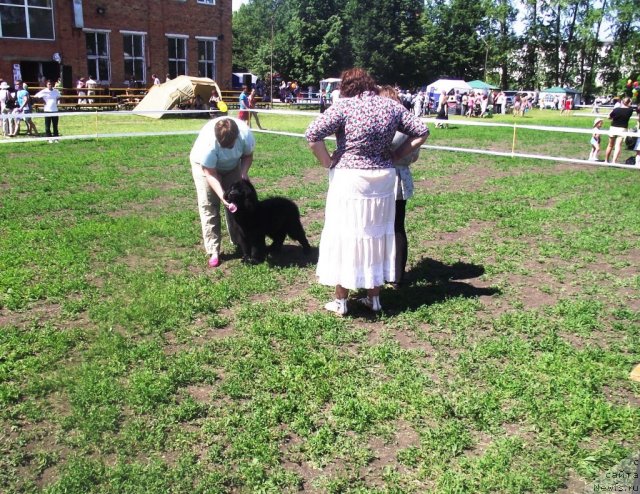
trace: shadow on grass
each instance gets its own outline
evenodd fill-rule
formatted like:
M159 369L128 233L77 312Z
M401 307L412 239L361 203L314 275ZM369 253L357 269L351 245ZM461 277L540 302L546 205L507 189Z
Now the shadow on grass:
M447 299L459 297L472 298L483 296L490 296L501 293L500 289L492 287L478 287L466 281L481 276L485 271L484 266L461 262L448 265L434 259L424 258L406 274L404 284L398 289L391 291L385 291L383 305L388 312L399 312L407 310L415 310L421 306L433 304Z
M310 253L305 255L301 246L296 243L285 243L279 252L270 253L267 258L267 263L273 267L298 267L302 268L317 264L319 252L318 247L313 247Z

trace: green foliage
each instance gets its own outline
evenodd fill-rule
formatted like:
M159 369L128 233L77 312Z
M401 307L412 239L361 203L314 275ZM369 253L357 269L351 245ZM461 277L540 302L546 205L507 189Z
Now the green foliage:
M640 47L640 26L637 21L637 7L633 0L619 0L597 3L574 0L551 2L528 0L520 4L510 0L484 0L470 8L468 3L460 0L374 0L369 2L349 1L253 0L233 14L234 64L238 69L249 70L268 80L273 53L273 71L286 79L317 87L321 78L338 75L342 70L355 66L365 67L382 83L396 83L405 87L422 86L442 77L487 80L505 89L518 88L530 90L556 86L580 87L586 96L603 91L621 95L627 78L640 72L637 54ZM523 11L523 19L517 23L517 11ZM604 80L604 88L597 87L597 78ZM613 40L604 46L602 40Z

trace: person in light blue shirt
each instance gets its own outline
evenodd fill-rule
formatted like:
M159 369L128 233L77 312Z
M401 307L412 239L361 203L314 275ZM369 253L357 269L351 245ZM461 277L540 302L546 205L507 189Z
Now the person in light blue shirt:
M229 203L223 199L224 191L234 182L241 179L248 179L248 171L252 164L255 141L253 134L246 123L234 118L220 117L210 121L202 128L190 152L190 161L197 194L198 206L205 249L210 258L209 267L216 267L220 264L221 238L220 204L224 204L227 217L227 226L229 222ZM232 243L236 243L229 230Z
M250 93L248 85L243 85L242 90L239 96L239 109L238 118L243 121L247 122L249 124L250 115L249 111L250 107L249 95Z
M19 134L21 120L24 119L28 136L38 136L37 129L30 115L32 110L30 96L27 85L25 82L16 93L17 107L15 111L17 113L15 134Z

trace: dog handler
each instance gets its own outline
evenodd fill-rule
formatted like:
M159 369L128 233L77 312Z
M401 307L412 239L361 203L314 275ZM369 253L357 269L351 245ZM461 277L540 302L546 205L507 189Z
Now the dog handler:
M219 266L221 229L220 214L220 203L224 204L227 217L227 226L229 222L229 203L223 199L224 190L237 180L248 179L248 171L252 163L255 139L247 124L235 118L221 117L210 121L202 128L190 152L190 160L194 182L196 187L198 206L205 249L210 258L208 263L211 268ZM231 243L237 243L233 237Z

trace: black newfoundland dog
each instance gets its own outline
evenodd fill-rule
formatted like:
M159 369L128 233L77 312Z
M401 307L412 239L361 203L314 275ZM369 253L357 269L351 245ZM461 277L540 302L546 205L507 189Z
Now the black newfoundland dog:
M225 201L235 204L238 209L231 215L233 222L229 226L235 233L242 250L244 262L257 263L264 262L267 252L276 252L280 250L287 235L301 244L305 255L311 253L311 248L300 220L300 215L297 205L291 200L281 197L274 197L263 200L258 200L257 192L249 180L241 180L232 184L230 188L224 194ZM265 239L266 235L272 239L272 243L267 249Z

